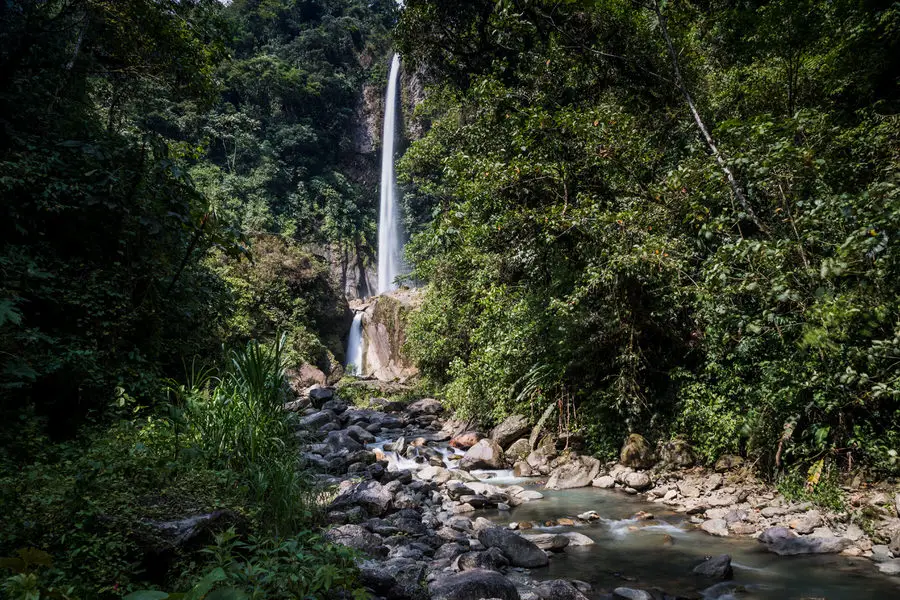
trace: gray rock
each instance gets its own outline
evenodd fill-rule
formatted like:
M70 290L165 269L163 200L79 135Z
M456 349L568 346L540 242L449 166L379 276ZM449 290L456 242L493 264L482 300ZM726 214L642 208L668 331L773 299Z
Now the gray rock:
M388 548L384 546L382 537L367 530L360 525L348 524L329 530L325 533L325 537L328 541L346 546L355 549L372 556L386 556L388 552Z
M462 469L502 469L505 465L505 457L502 449L495 441L488 439L482 439L470 448L460 461L459 466Z
M468 546L458 542L449 542L442 545L435 551L434 558L436 560L440 560L444 559L449 560L453 560L458 556L468 551Z
M723 455L715 462L714 470L719 473L734 469L743 466L744 461L741 457L733 455Z
M530 453L531 449L526 438L522 438L517 440L508 446L505 452L509 461L524 461Z
M900 575L900 558L899 558L877 563L877 566L880 572L889 575Z
M560 551L569 545L570 541L568 537L562 535L550 533L538 533L536 534L522 533L521 536L531 542L542 550L554 551L555 552Z
M538 596L543 600L588 600L588 597L569 581L558 579L539 583L536 589Z
M871 559L875 562L884 562L892 559L892 554L890 550L887 545L873 545L871 549L872 553Z
M485 529L478 533L478 540L486 547L498 547L510 561L511 565L520 567L533 568L547 565L549 560L546 554L532 542L507 529L496 527Z
M308 396L313 406L320 408L325 402L334 398L335 392L334 387L326 387L319 385L313 385L308 392Z
M568 489L584 487L591 485L591 483L599 474L601 465L599 460L591 457L579 457L579 458L554 469L545 487L548 489Z
M569 540L568 546L573 547L586 546L595 544L593 539L583 534L576 532L567 532L560 534Z
M527 418L522 415L514 414L505 419L491 431L490 438L502 447L506 447L528 434L531 428Z
M384 562L366 561L360 567L360 579L362 584L370 588L377 593L389 598L401 600L426 600L428 596L423 583L426 573L426 563L406 558L392 558Z
M703 522L700 526L702 530L712 535L723 537L729 536L729 532L727 522L723 519L711 519Z
M432 600L482 600L495 598L499 600L520 600L519 594L514 584L497 572L486 570L469 570L454 575L437 577L429 588Z
M336 420L336 416L330 411L325 410L313 413L302 418L298 422L298 426L305 429L313 430L317 430L326 424L334 422Z
M337 453L342 451L353 452L363 450L364 446L358 441L346 430L330 431L326 438L325 443L332 452Z
M436 415L444 411L443 407L437 399L425 398L409 404L406 408L406 411L413 417L425 415Z
M377 481L369 480L357 484L349 488L334 499L331 504L332 509L344 509L355 506L363 507L370 516L380 516L386 513L391 507L393 500L391 492Z
M661 461L665 464L681 468L685 468L693 466L696 460L693 450L689 444L684 440L678 439L673 439L661 445L658 452Z
M457 571L467 571L479 569L495 571L500 571L509 565L509 561L503 553L495 546L483 551L473 552L467 552L459 555L455 562Z
M690 499L699 498L701 493L698 487L689 483L684 482L680 482L677 486L680 494L686 498Z
M888 545L888 547L892 554L896 557L900 557L900 529L894 532Z
M592 487L595 487L603 489L609 489L615 487L616 482L613 476L605 475L595 479L591 483Z
M800 534L808 534L824 524L821 514L816 511L811 511L797 518L793 519L788 523L790 527Z
M731 563L731 556L724 554L709 559L694 568L693 573L706 577L725 580L733 578L733 569Z
M650 478L646 473L640 472L633 472L625 475L624 479L625 485L638 491L642 491L651 487L652 483Z
M652 595L647 591L624 587L620 587L613 590L613 597L628 600L654 600Z
M322 410L330 410L336 414L336 415L340 415L348 409L348 404L340 399L334 399L326 401L322 405Z
M833 537L834 538L803 536L797 536L785 528L780 527L766 529L758 539L767 546L768 550L782 556L795 555L839 553L853 544L849 539Z

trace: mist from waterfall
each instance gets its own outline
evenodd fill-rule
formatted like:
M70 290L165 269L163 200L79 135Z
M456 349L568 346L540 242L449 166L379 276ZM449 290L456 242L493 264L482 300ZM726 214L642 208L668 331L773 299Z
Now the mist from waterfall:
M400 55L394 54L392 61L385 101L385 111L383 127L380 202L378 229L378 282L377 293L381 294L396 289L395 279L400 271L402 246L398 207L396 203L396 189L394 167L394 149L396 138L397 91L400 65Z
M363 348L362 327L362 319L363 313L360 311L355 314L351 327L347 342L345 367L347 367L347 374L352 375L362 375Z

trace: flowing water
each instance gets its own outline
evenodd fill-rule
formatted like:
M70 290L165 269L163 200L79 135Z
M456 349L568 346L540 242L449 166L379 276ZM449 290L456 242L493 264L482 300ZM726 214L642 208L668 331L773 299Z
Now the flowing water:
M385 112L383 125L380 203L378 227L378 295L396 289L395 280L400 271L402 247L399 217L399 208L396 202L396 187L394 169L394 150L396 135L397 91L400 66L400 56L395 54L392 61L385 100Z
M348 367L348 374L355 375L362 375L363 348L362 329L362 322L363 312L357 312L354 316L347 342L346 355L346 362L345 366Z
M516 484L539 490L545 498L523 504L509 511L481 510L468 514L472 518L483 516L503 526L511 522L531 522L536 532L578 531L594 540L594 545L568 548L552 557L549 567L531 570L536 579L580 579L593 585L595 597L620 586L640 588L657 587L671 594L722 600L859 600L900 598L900 579L881 575L869 560L836 555L781 557L766 551L762 545L750 538L719 538L708 535L690 524L686 516L614 491L590 488L555 491L543 490L537 479L514 478L510 471L472 471L483 481L500 486ZM734 577L732 581L715 583L693 575L691 570L707 556L731 554ZM384 451L390 470L422 468L428 464L422 449L415 449L401 457L392 451ZM587 511L596 511L602 518L587 525L570 527L541 525L565 517L574 517ZM428 446L441 455L446 466L453 469L463 452L441 444ZM632 517L639 511L647 511L656 517L652 520L640 521ZM382 449L393 440L383 439L369 447Z

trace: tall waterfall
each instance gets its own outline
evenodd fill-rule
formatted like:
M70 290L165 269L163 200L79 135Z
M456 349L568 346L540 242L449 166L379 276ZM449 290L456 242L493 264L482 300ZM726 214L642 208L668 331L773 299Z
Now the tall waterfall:
M380 201L378 228L378 286L377 290L379 294L396 289L394 281L400 270L402 246L398 207L396 203L396 191L394 167L394 148L396 133L397 88L400 64L399 55L395 54L392 61L385 101L385 113L384 117Z
M362 329L362 320L363 312L356 312L353 320L348 338L346 353L346 365L348 368L348 374L355 375L362 375L362 363L363 359L362 352L363 348Z

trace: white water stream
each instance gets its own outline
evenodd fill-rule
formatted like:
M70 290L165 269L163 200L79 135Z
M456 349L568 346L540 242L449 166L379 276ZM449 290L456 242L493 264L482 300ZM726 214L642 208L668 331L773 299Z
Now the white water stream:
M385 101L385 112L384 116L379 219L378 224L378 282L377 293L381 294L396 289L395 279L400 273L402 257L402 238L399 215L399 208L396 201L396 186L394 168L394 149L396 138L397 93L400 64L399 55L395 54L392 61Z
M363 351L362 322L363 312L357 312L354 317L348 338L346 353L346 360L345 365L349 374L356 375L361 375L363 366Z

